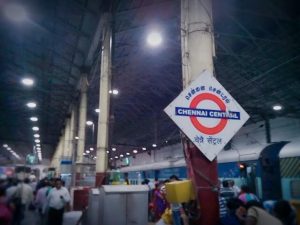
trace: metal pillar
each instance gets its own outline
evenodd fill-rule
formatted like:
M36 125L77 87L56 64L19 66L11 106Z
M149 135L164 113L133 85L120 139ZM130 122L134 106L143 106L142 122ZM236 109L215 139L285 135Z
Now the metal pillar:
M214 49L213 34L212 9L211 0L181 0L181 32L183 83L183 87L184 87L197 78L202 71L207 70L213 74L213 61ZM206 225L216 225L219 221L219 213L218 194L213 187L218 184L217 168L217 164L216 160L210 162L187 138L183 138L184 150L186 158L189 174L197 191L197 197L200 208L200 218L197 224Z
M77 126L77 111L75 107L73 107L72 110L70 124L70 155L72 163L72 167L71 172L72 170L71 185L74 186L75 186L76 174L75 162L76 158L76 148L75 150L76 145L75 134L76 130L75 130Z
M70 155L69 151L71 150L69 150L70 144L70 119L67 119L66 122L66 124L64 132L64 145L63 154L63 158L67 158L68 156L69 155Z
M55 162L56 162L55 164L56 172L57 176L59 176L61 171L60 165L62 156L63 155L64 141L64 136L65 135L61 136L59 141L57 150Z
M96 186L99 186L104 183L106 174L107 164L107 155L109 132L109 122L110 100L109 91L111 87L111 33L111 16L108 12L102 15L103 22L102 39L102 53L101 62L100 83L99 106L101 113L99 113L98 121L97 144L97 149L96 172Z
M87 86L88 88L87 75L85 74L82 75L81 84L81 92L79 110L79 119L78 136L79 138L77 144L77 148L76 177L77 180L80 179L80 174L82 171L83 156L85 145L85 135L86 123L87 103Z

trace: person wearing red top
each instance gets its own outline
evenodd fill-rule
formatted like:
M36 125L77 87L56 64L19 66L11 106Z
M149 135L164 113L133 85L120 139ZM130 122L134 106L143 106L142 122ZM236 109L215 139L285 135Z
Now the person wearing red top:
M0 189L0 224L3 225L11 225L12 223L12 213L10 208L8 207L5 195L5 191L4 189Z

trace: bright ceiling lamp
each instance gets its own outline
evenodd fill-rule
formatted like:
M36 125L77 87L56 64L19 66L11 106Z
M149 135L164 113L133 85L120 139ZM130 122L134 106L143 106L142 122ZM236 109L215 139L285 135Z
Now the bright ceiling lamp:
M31 128L33 129L31 130L35 131L39 131L39 127L35 127L37 126Z
M116 151L116 147L115 149L113 146L112 151Z
M119 93L120 92L116 89L112 90L112 92L113 95L118 95Z
M98 108L96 108L95 111L96 113L100 113L100 109Z
M13 150L9 147L7 147L7 150L9 151Z
M107 152L108 155L109 153L109 151L105 151Z
M38 147L40 147L40 144L38 143L35 145Z
M5 148L8 148L8 145L7 144L3 144L4 149Z
M39 151L42 149L39 147L35 148Z
M27 20L27 14L25 10L21 5L14 3L9 3L5 4L3 9L5 17L8 19L14 22L23 22Z
M116 159L118 159L118 156L115 156Z
M92 147L91 146L90 151L94 151L94 148Z
M35 108L37 106L35 102L29 102L25 105L27 105L27 107L31 108Z
M273 110L275 111L279 111L282 110L282 106L278 104L277 104L273 106Z
M139 152L137 150L133 150L133 154L134 152L135 154Z
M126 155L130 155L129 151L128 153L127 151Z
M38 134L34 134L35 139L36 138L39 138L41 136Z
M40 143L40 140L38 139L33 140L36 142L34 143Z
M77 136L74 138L77 140L80 138Z
M160 33L156 32L152 32L148 34L147 38L147 42L150 46L155 47L159 46L162 42L162 37Z
M154 148L158 146L156 144L152 144L152 148L153 146Z
M90 153L90 151L88 150L86 150L86 153Z
M34 84L34 80L30 78L23 78L21 81L23 85L28 86L32 86Z
M144 151L147 150L146 147L142 147L143 152Z
M94 124L92 121L86 121L86 123L89 127L90 126Z
M36 117L30 117L30 120L34 122L38 121L38 118Z

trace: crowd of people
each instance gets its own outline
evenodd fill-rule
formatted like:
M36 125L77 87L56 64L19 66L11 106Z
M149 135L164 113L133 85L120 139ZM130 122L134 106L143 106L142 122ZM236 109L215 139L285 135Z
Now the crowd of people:
M283 200L275 201L265 201L263 205L259 199L255 194L251 193L248 187L244 185L240 188L232 181L223 181L221 186L219 189L219 209L220 221L219 225L264 225L268 224L277 225L297 225L295 211L288 201ZM149 209L150 221L155 223L157 225L190 225L199 218L199 210L195 201L181 204L169 203L166 198L165 185L168 182L172 182L179 179L173 175L168 180L161 182L157 182L153 191L151 191ZM145 180L143 184L148 184L149 181Z
M12 178L4 180L1 180L0 187L0 225L24 225L26 224L25 220L30 213L40 217L37 221L40 225L63 225L63 212L68 208L70 200L70 195L68 191L64 186L64 182L60 178L50 179L44 178L38 183L34 180L27 178L23 180L19 180Z

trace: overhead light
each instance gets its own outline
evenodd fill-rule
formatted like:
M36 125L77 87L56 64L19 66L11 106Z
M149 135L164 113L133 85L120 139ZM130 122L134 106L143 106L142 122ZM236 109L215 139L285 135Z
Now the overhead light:
M77 136L74 138L77 140L80 138Z
M135 154L139 152L137 150L133 150L133 154L134 152Z
M116 147L115 149L113 146L112 151L116 151Z
M89 127L90 126L94 124L92 121L86 121L86 123Z
M35 148L39 151L42 149L39 147Z
M96 108L95 111L96 113L100 113L100 109L98 108Z
M130 155L129 151L128 153L127 151L126 155Z
M116 89L112 90L112 92L113 95L118 95L119 93L120 92Z
M36 107L36 103L34 102L29 102L25 105L27 105L27 107L31 108L35 108Z
M37 143L40 143L40 140L38 139L33 140Z
M108 155L109 152L110 151L106 151Z
M123 153L122 155L121 153L120 157L124 157Z
M97 156L94 156L94 159L97 159Z
M278 104L277 104L273 106L273 110L278 111L282 110L282 106Z
M112 92L112 90L109 90L110 95Z
M38 143L35 145L38 147L40 147L40 144Z
M118 156L115 156L116 159L118 159Z
M5 148L8 148L8 145L7 144L3 144L4 149Z
M143 152L144 151L147 150L146 147L142 147Z
M83 153L83 156L87 155L85 154L87 153Z
M5 5L4 6L4 14L7 18L8 19L14 22L23 22L27 20L27 14L24 8L19 4L13 3L9 3Z
M10 151L12 149L9 147L7 147L7 150Z
M92 147L90 147L90 150L93 151L95 149Z
M88 150L86 150L86 153L90 153L90 151Z
M157 145L156 144L152 144L152 147L157 147Z
M31 130L35 131L39 131L39 127L35 127L37 126L31 128L33 129Z
M36 138L39 138L41 136L38 134L34 134L35 139Z
M113 160L113 158L110 158L110 160Z
M34 84L34 80L30 78L23 78L21 82L22 82L23 85L28 86L32 86Z
M30 117L30 120L34 122L38 121L38 118L36 117Z
M147 41L148 44L153 47L159 46L162 42L162 37L160 33L156 32L150 32L152 33L148 34Z

